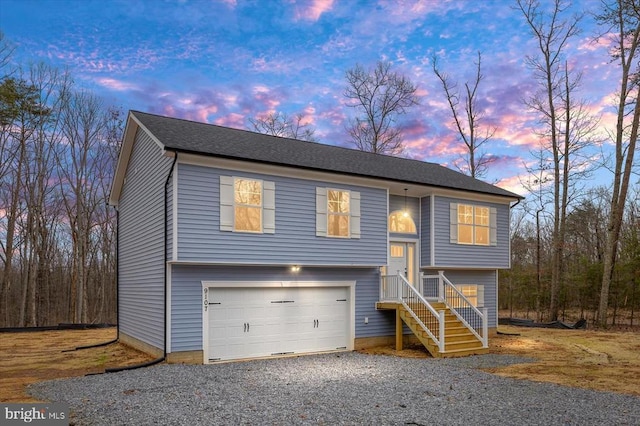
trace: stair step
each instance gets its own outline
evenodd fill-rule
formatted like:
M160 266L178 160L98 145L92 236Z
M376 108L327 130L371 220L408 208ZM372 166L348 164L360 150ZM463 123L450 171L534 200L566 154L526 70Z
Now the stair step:
M471 340L452 342L447 342L445 338L445 351L447 352L452 350L463 349L471 349L482 348L482 343L476 339L477 340Z
M473 334L469 332L470 333L450 334L445 333L445 343L454 342L468 341L473 340L478 341Z
M432 304L437 311L445 310L445 352L439 352L439 348L427 333L419 324L417 320L403 307L398 307L399 311L400 317L415 335L433 357L454 357L485 353L488 353L488 348L483 348L481 342L463 325L461 321L442 304ZM425 324L433 323L433 316L427 315L420 319ZM431 330L437 334L438 330Z

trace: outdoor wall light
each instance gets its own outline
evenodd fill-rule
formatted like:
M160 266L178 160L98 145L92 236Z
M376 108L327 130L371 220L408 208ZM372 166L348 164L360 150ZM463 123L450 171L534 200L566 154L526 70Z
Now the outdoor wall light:
M299 272L300 270L300 266L296 265L292 265L294 266L291 266L291 272Z

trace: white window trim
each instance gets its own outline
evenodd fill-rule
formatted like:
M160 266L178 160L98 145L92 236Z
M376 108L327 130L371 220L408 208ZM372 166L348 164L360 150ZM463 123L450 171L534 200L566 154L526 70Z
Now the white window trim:
M475 287L476 291L476 303L475 308L481 308L485 307L484 294L484 285L474 284L456 284L455 287L464 295L463 288L465 287L470 288ZM468 298L467 295L464 296Z
M496 246L497 244L497 209L494 207L484 205L460 202L456 202L454 203L450 203L450 243L459 245L485 247ZM473 212L474 224L462 224L465 225L471 225L473 228L473 243L460 242L458 239L459 233L458 211L459 206L469 206L473 208ZM488 244L480 244L475 242L475 227L477 226L475 223L475 209L478 208L488 208L489 212L489 223L488 227L489 231L489 239ZM483 227L483 225L477 225Z
M361 235L360 226L360 221L361 217L360 210L360 192L336 188L320 187L316 187L316 236L338 239L359 239ZM349 231L348 236L339 236L329 235L328 230L329 211L328 206L328 198L327 193L331 190L345 192L349 193Z
M415 223L415 222L411 216L404 216L405 211L401 210L395 210L389 214L388 219L388 232L390 233L397 234L414 235L418 235L418 229ZM396 215L400 217L405 217L403 218L410 220L413 225L415 231L411 232L407 232L393 231L390 229L391 225L391 217L392 215Z
M267 181L250 177L230 176L220 176L220 231L255 234L275 234L275 183L271 181ZM262 218L260 231L238 230L235 227L235 183L238 179L258 181L261 182L261 210Z

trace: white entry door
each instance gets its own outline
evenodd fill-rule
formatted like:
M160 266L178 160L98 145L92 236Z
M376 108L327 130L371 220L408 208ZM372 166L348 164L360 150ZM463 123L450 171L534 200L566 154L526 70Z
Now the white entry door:
M346 287L289 287L285 288L273 287L257 288L209 288L206 314L204 319L207 323L204 342L208 350L205 362L309 352L317 352L349 348L350 324L350 290Z
M400 273L412 284L416 283L415 268L415 243L401 242L390 242L389 264L388 273L394 275Z

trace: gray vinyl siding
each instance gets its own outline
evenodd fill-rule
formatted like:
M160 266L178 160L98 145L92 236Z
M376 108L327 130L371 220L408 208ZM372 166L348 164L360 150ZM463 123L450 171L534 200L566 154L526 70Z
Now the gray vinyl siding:
M384 265L386 261L387 222L386 209L386 190L282 177L224 170L181 163L178 172L178 260L183 261L210 262L220 263L328 265ZM270 234L220 231L220 175L259 179L275 182L275 234ZM361 196L361 236L357 239L316 237L316 186L357 191Z
M119 203L119 242L118 265L119 309L119 326L121 331L129 335L158 348L163 348L164 296L164 259L165 253L163 229L164 225L164 182L171 166L172 159L164 157L160 149L141 129L137 134Z
M431 265L431 197L423 197L420 201L421 208L420 225L420 238L421 242L420 249L420 263L423 268Z
M434 267L485 268L489 269L509 267L509 205L443 197L435 197L434 221L435 225L434 233L435 239L435 262ZM493 207L497 210L497 244L493 246L482 246L455 244L450 242L450 203L461 203Z
M196 350L202 350L202 281L229 281L229 285L233 286L234 282L243 281L356 281L355 319L356 323L355 333L356 338L361 337L394 335L394 316L392 311L376 311L375 306L379 293L379 268L349 268L339 269L317 268L303 268L297 273L292 273L289 268L279 267L204 266L192 265L171 265L171 295L172 303L171 320L172 352ZM368 317L368 324L364 323L364 317Z
M484 285L484 305L488 310L488 327L497 327L497 301L496 297L497 289L497 270L444 270L444 274L453 285L468 284Z

